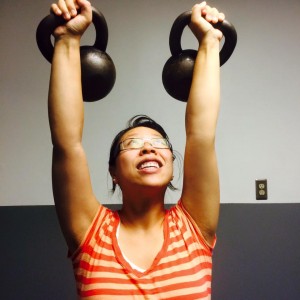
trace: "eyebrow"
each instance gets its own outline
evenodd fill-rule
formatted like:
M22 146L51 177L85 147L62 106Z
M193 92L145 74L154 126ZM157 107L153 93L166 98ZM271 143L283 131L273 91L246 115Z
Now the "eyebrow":
M123 136L122 140L124 140L130 138L164 138L161 134L157 133L157 134L142 136L137 136L136 134L132 134L128 135L125 139Z

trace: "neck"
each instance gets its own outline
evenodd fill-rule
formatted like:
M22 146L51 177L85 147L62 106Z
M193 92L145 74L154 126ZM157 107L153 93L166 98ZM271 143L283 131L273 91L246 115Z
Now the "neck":
M123 205L121 210L119 213L121 221L123 225L129 228L138 228L146 230L160 224L161 225L164 218L165 213L164 204L164 193L154 193L153 188L151 194L148 193L147 196L141 197L142 193L137 192L132 195L123 195Z

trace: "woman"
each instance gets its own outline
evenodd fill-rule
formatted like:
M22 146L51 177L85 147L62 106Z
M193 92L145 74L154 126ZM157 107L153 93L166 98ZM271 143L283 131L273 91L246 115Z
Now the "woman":
M85 0L58 0L57 4L51 4L52 11L66 20L66 24L57 28L54 33L55 39L55 47L52 65L49 94L49 116L53 147L53 188L55 203L61 227L70 251L80 299L133 299L211 299L211 283L212 251L214 246L219 212L219 183L215 147L215 135L220 95L219 44L223 33L213 28L211 24L224 20L224 15L204 2L193 7L190 28L199 41L198 55L195 64L192 84L186 110L186 146L184 160L184 173L182 195L179 203L169 210L164 210L164 197L173 175L173 150L165 132L157 123L145 116L134 118L130 126L116 137L111 149L109 170L114 184L119 186L122 192L123 207L119 212L110 211L98 202L93 192L86 158L82 143L83 119L83 105L81 89L79 48L82 35L91 22L92 16L90 3Z

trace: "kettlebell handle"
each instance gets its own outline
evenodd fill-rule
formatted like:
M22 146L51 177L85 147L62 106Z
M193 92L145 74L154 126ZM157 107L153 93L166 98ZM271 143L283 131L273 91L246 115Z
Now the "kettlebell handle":
M51 41L51 36L53 32L57 27L66 23L66 21L61 17L54 14L51 14L42 19L37 28L36 35L36 39L38 47L41 52L46 59L51 63L53 58L54 48ZM92 21L96 29L96 35L95 42L93 46L99 50L105 52L107 46L108 40L108 29L106 21L103 15L100 11L93 7L92 8Z
M182 52L181 41L181 37L184 29L191 21L191 17L192 11L186 11L177 17L173 24L170 33L169 39L169 43L170 49L172 56L179 56ZM237 41L237 35L236 31L234 27L231 23L226 20L222 21L224 22L219 22L215 24L212 24L214 28L219 29L223 34L225 38L224 44L220 52L220 67L229 59L233 52L235 48Z

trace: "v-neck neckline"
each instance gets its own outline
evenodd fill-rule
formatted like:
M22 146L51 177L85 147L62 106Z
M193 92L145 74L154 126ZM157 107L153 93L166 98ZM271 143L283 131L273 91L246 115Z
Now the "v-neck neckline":
M161 248L158 252L149 268L148 268L143 272L137 270L133 268L130 264L125 258L119 245L117 238L117 229L120 224L121 221L119 215L117 211L115 211L115 222L113 227L114 227L112 234L112 239L113 247L115 251L116 257L119 262L123 267L125 269L139 278L147 275L156 267L160 260L164 255L167 250L167 246L169 242L169 234L168 219L168 215L169 211L167 210L165 214L164 220L163 223L163 232L164 240Z

